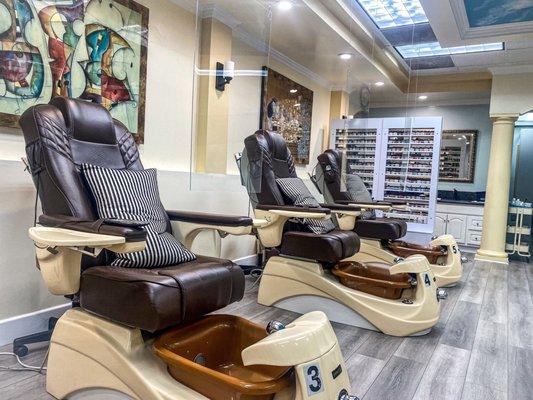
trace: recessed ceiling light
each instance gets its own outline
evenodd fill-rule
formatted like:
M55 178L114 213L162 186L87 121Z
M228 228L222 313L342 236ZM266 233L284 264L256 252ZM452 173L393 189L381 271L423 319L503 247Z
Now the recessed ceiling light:
M420 100L426 100L428 97L429 96L423 95L422 95L417 98Z
M381 81L379 81L375 83L375 87L376 86L380 87L385 85L385 83Z
M398 46L396 48L403 58L407 59L412 58L426 57L448 55L465 54L494 51L500 51L504 49L504 45L503 42L490 43L484 44L460 46L447 48L442 48L438 42L434 42L428 43L410 45Z
M288 0L282 0L277 3L277 8L283 11L285 11L290 10L293 6L292 2Z
M292 89L291 88L290 93L293 94L297 93L298 90L296 89Z
M348 60L352 58L352 54L348 53L343 53L339 54L339 57L344 60Z
M402 26L411 25L428 22L428 19L419 0L357 0L380 29Z

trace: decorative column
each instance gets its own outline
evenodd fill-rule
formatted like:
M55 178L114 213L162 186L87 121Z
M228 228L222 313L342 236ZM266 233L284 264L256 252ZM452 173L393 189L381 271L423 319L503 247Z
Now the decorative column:
M196 172L218 173L225 174L227 165L227 147L229 112L229 94L230 86L227 86L225 91L218 91L215 87L216 76L213 72L207 75L198 76L198 113L196 143ZM199 63L201 69L205 71L215 71L217 62L223 63L231 59L232 51L232 29L217 20L212 18L204 18L201 22L201 33Z
M329 121L340 119L344 116L347 116L349 108L349 95L346 91L340 90L331 91L330 100L330 114ZM329 129L325 129L323 139L323 151L329 148L329 140L330 134Z
M508 215L509 193L511 176L512 156L512 148L515 125L518 115L513 114L492 115L493 127L487 181L481 246L476 255L475 260L490 261L508 264L508 256L505 250Z

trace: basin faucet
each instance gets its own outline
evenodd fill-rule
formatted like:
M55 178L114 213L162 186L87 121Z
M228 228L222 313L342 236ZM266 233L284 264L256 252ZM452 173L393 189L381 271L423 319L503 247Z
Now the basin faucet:
M266 328L267 333L270 335L278 331L285 329L285 325L278 321L277 321L274 320L269 322Z
M454 188L453 191L453 198L454 200L458 200L458 193L457 189Z

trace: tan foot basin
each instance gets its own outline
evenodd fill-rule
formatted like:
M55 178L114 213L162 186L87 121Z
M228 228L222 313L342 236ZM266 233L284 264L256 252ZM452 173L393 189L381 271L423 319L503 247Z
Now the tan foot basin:
M169 372L175 379L212 400L271 400L276 393L294 384L293 368L256 365L247 367L243 366L241 355L242 350L266 337L265 328L239 317L226 315L213 315L187 326L177 328L162 335L154 344L154 352L167 363Z
M374 262L363 263L351 262L346 261L338 264L332 269L332 272L344 286L370 294L389 299L397 300L401 298L402 292L405 289L411 288L411 280L408 274L397 274L391 275L389 271L390 266L386 264Z
M400 257L406 258L412 255L418 254L422 255L426 257L430 264L438 264L440 258L446 256L447 252L443 250L441 246L433 246L435 247L416 245L418 244L409 243L401 241L394 241L388 244L388 248L396 255Z

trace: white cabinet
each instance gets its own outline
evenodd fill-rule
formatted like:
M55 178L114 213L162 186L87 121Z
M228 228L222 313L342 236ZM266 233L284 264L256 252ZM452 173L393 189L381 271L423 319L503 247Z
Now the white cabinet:
M447 227L447 233L455 237L457 243L462 244L466 244L466 226L467 216L465 215L448 214Z
M446 234L447 226L446 228L447 220L447 214L443 213L436 213L435 220L434 236L441 236L445 234Z
M434 235L439 236L445 234L450 234L454 236L458 244L469 247L479 247L481 243L481 238L483 226L483 206L479 205L475 206L469 205L442 203L438 203L435 223Z

